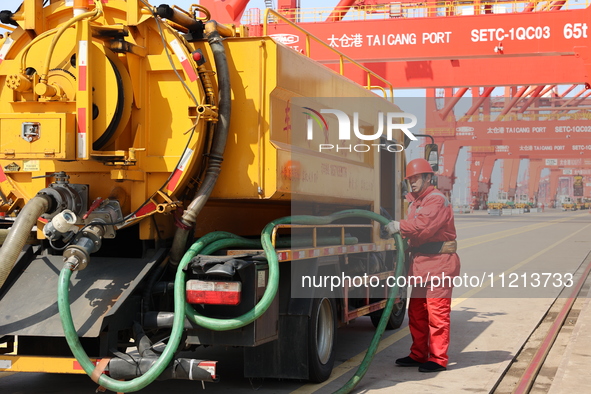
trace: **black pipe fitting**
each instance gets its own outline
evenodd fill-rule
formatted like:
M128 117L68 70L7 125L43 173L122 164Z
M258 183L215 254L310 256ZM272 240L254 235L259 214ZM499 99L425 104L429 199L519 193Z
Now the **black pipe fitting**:
M160 17L166 19L172 19L174 12L172 8L169 5L165 4L160 4L156 9L156 14Z
M178 358L173 360L170 366L164 370L157 380L179 379L212 382L218 381L209 372L199 366L199 363L205 360L201 360L182 358ZM130 359L124 358L114 358L109 361L108 368L110 377L117 380L122 379L126 380L135 378L146 373L152 366L157 361L158 357L133 357L128 355Z
M11 11L7 10L2 10L4 11L0 11L0 21L1 23L15 26L18 26L18 23L13 19L13 15L14 15Z
M182 12L175 10L166 4L162 4L155 9L155 13L161 18L169 20L188 29L190 32L199 34L203 32L204 25L202 21L195 19L188 15Z

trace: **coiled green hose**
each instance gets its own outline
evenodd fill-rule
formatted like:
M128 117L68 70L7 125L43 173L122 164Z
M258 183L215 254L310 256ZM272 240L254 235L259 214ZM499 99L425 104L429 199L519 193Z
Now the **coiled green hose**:
M238 317L229 319L218 319L206 317L199 314L185 300L186 267L192 258L203 251L206 246L221 240L228 241L227 248L233 242L243 242L243 238L227 232L213 232L201 238L190 247L179 264L175 278L174 295L174 318L170 338L162 354L151 368L143 375L132 380L123 382L115 380L103 374L98 379L97 383L110 390L118 392L132 392L140 390L155 380L166 368L172 360L180 342L184 328L184 315L199 326L218 331L230 330L242 327L259 318L268 308L276 295L279 281L279 269L277 255L271 241L271 235L274 227L280 224L311 224L316 225L329 224L336 220L351 217L362 217L377 221L385 226L390 220L373 212L362 210L346 210L328 216L320 217L304 215L280 218L269 223L264 229L261 235L261 244L266 255L269 267L269 278L267 287L260 301L248 312ZM71 276L75 268L70 263L66 263L60 273L58 289L58 306L61 320L67 342L74 356L90 377L95 368L82 347L74 326L70 308L68 288ZM354 388L364 375L374 355L392 309L398 290L397 285L390 290L388 301L372 342L362 363L354 376L338 393L347 393ZM404 271L404 247L400 235L396 234L395 238L398 254L396 274L401 276Z
M174 318L170 338L162 354L145 374L129 381L119 381L102 374L98 378L97 383L111 391L128 393L140 390L154 381L168 366L172 360L180 342L184 328L184 310L185 300L184 271L179 267L176 275L175 282L182 281L182 286L175 286L174 299ZM88 357L81 344L73 323L70 307L68 288L70 280L74 268L67 262L60 273L58 285L58 307L62 324L67 342L74 356L87 375L92 376L95 366ZM212 242L234 236L233 234L222 232L214 232L203 237L191 246L187 253L197 254L205 246Z

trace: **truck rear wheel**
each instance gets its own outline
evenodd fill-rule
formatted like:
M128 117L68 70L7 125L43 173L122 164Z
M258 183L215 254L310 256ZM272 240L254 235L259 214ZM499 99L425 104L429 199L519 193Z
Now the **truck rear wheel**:
M335 357L337 322L336 306L334 300L327 298L318 298L313 300L311 313L308 330L308 347L309 369L309 380L316 383L323 382L329 378L333 368Z
M401 297L396 301L393 307L389 320L387 321L386 330L390 330L397 329L401 326L404 320L406 309L406 289L402 289ZM382 315L382 311L371 313L370 317L374 327L377 327Z

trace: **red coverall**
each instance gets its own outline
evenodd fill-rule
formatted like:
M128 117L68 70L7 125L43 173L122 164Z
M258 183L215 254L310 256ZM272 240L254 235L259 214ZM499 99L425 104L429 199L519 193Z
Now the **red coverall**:
M407 198L410 202L407 219L400 221L400 234L408 239L412 260L409 276L420 276L425 284L436 275L441 279L443 275L452 278L459 275L460 269L460 261L457 254L425 254L416 252L412 249L429 242L449 241L457 239L453 215L453 208L444 195L430 185L419 197L414 193L408 193ZM413 340L410 356L414 360L422 363L432 361L446 368L448 360L447 351L449 346L450 328L451 297L453 286L448 279L431 290L431 282L423 287L413 287L408 311L409 321L409 327ZM436 280L433 285L438 285Z

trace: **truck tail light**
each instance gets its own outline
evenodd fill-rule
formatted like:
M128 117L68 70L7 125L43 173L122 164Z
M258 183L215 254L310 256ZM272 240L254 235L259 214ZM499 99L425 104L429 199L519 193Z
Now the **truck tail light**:
M194 280L188 280L186 287L186 294L187 302L191 304L229 305L239 305L241 298L241 282L226 282L216 281Z
M201 361L197 366L209 372L214 380L217 379L216 373L217 361Z

